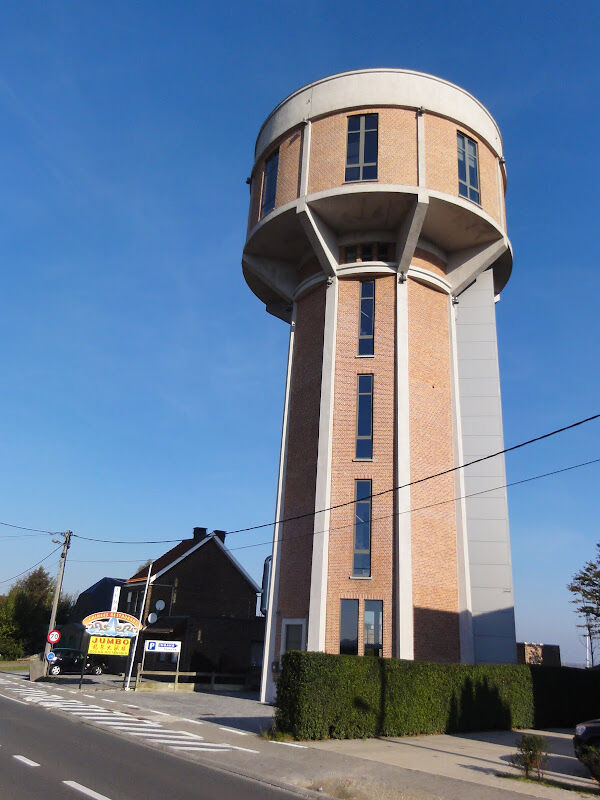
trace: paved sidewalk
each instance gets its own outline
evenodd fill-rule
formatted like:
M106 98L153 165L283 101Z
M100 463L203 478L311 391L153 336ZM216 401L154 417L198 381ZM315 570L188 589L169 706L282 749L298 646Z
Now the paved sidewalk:
M320 796L344 797L354 800L523 800L527 798L547 798L551 800L573 800L595 790L596 785L573 755L570 731L535 732L546 736L551 754L547 775L549 779L576 785L581 790L575 792L499 777L497 773L517 775L507 757L514 752L518 732L494 732L471 734L293 743L279 743L268 741L256 734L269 727L275 709L258 703L255 695L238 693L220 694L206 692L180 693L123 692L121 679L106 675L99 677L86 676L80 696L83 702L101 702L112 709L160 721L163 726L202 733L206 739L231 748L233 744L242 744L243 748L234 748L211 766L279 785L320 792ZM55 682L31 685L55 688L73 697L78 685L78 676L60 676ZM201 755L189 756L202 761Z

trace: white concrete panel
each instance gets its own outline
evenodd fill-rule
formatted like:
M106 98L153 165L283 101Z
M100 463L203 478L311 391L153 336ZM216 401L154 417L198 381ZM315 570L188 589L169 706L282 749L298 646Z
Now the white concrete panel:
M470 520L477 520L486 521L492 519L502 519L506 520L507 515L506 498L491 497L486 495L479 495L468 499L468 516Z
M467 379L484 379L489 378L497 380L498 369L496 359L487 358L479 359L460 359L458 365L459 377Z
M506 541L506 525L505 520L487 520L484 525L478 520L471 520L469 522L469 542L476 541Z
M484 565L476 564L471 564L471 577L473 589L478 588L488 588L501 587L510 588L512 584L512 571L510 565L503 564L493 565L488 564Z
M500 483L506 483L506 474L504 466L504 456L494 456L494 458L489 458L476 464L471 467L465 467L465 476L470 477L477 475L484 477L488 477L501 478ZM487 453L471 452L465 452L465 461L471 461L482 456L487 455Z
M516 642L514 632L511 636L475 636L475 658L477 663L516 663Z
M468 340L464 340L461 349L461 358L459 362L463 360L480 359L490 359L496 362L497 360L496 344L493 340L483 341L472 341Z
M469 552L471 564L509 564L510 560L510 555L506 541L493 542L469 541Z
M466 307L460 308L457 320L461 327L463 326L480 325L489 325L494 315L494 308L490 308L482 305L480 305L470 308Z
M474 397L464 396L462 399L461 410L463 419L479 416L493 416L500 417L501 411L500 399L497 395L484 397Z
M498 397L498 380L495 378L488 378L484 379L478 378L463 378L460 383L461 389L461 397Z
M516 655L508 515L505 489L501 488L506 482L505 459L500 455L465 468L465 495L493 488L493 492L467 497L466 502L472 599L475 660L479 662L514 662ZM496 330L493 279L491 271L480 274L476 282L460 296L457 329L464 459L465 463L504 449L499 373L497 359Z
M469 494L486 491L485 497L506 497L506 491L502 484L498 480L496 476L483 476L479 474L475 474L465 478L465 491Z
M486 416L465 416L463 419L463 431L465 436L493 436L502 437L502 426L501 421L497 415L495 416L490 415Z
M458 342L464 344L468 342L483 341L487 341L496 342L495 332L491 330L489 325L477 324L470 324L459 327L457 325L457 338Z
M509 637L514 634L514 617L511 609L505 611L495 613L493 620L493 637ZM490 638L490 617L486 614L481 615L473 614L473 625L474 635L486 639Z

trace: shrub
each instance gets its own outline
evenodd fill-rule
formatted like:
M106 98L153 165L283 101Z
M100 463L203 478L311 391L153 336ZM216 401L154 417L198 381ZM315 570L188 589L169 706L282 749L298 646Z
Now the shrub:
M582 747L579 758L582 762L589 770L592 776L596 781L600 782L600 747L593 745L589 745Z
M381 735L394 736L450 732L547 726L572 727L580 719L600 714L600 674L567 668L532 667L528 665L488 665L440 664L320 653L290 652L282 657L282 671L278 683L276 721L279 729L301 739L358 738Z
M543 777L543 772L548 760L547 743L544 737L533 734L522 734L517 741L517 746L518 752L510 757L511 762L516 766L522 768L526 778L529 778L534 769L540 781Z

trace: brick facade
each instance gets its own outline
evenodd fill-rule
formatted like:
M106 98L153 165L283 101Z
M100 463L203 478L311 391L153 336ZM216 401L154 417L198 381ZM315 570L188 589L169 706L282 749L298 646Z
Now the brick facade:
M283 495L283 518L304 514L314 509L319 425L324 315L325 307L325 287L321 284L298 302L289 405L289 436L287 450L287 462ZM282 619L308 619L312 554L313 516L284 523L281 527L279 595L277 610L275 654L279 655Z
M375 279L375 305L374 357L358 357L358 338L360 287L360 279L339 280L331 487L331 504L335 505L353 499L356 479L371 479L373 493L390 488L394 481L394 441L395 375L394 357L395 317L395 276L386 276ZM383 600L383 651L386 658L392 654L392 601L394 541L393 496L391 492L372 500L371 577L367 579L352 578L354 537L354 506L350 505L332 511L330 522L326 640L326 651L339 653L340 598L359 598L359 653L363 652L364 600ZM357 398L357 374L373 374L373 460L355 461Z
M411 487L411 516L415 658L419 660L456 661L460 659L458 632L458 593L454 474L449 474ZM410 431L410 469L413 482L454 466L452 419L449 313L450 297L409 277L408 283Z

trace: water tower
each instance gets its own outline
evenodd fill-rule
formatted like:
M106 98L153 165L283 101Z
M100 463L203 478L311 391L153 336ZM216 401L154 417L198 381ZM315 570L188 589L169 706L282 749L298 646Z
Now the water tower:
M486 108L466 90L434 76L399 69L369 69L339 74L315 82L286 97L269 115L259 132L251 176L248 232L243 255L243 274L252 291L290 330L276 510L276 519L290 519L275 526L262 685L262 699L272 699L281 654L290 649L454 662L515 662L516 656L508 514L502 456L433 479L429 476L504 448L494 306L511 273L512 254L505 223L506 171L499 128Z

